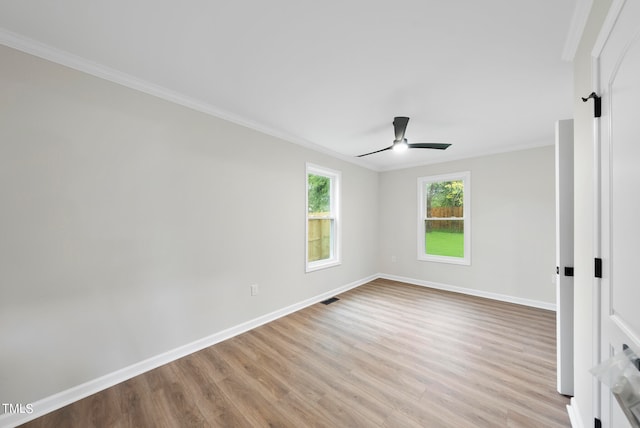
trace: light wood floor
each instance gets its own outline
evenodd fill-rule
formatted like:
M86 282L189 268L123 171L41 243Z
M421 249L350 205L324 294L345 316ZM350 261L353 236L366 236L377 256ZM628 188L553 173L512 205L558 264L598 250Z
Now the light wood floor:
M353 427L570 427L566 406L569 400L555 391L555 314L551 312L384 280L377 280L337 296L341 299L329 305L317 304L139 376L28 423L27 427Z

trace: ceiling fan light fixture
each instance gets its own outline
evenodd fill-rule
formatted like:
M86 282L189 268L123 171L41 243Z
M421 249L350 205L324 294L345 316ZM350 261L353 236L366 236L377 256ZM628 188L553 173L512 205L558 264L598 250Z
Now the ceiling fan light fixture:
M408 146L407 139L402 139L404 140L394 142L392 149L395 152L402 152L407 150Z

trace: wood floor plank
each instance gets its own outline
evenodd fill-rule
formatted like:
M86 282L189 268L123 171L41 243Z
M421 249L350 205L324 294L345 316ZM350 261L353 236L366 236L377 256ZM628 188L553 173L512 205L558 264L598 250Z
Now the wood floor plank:
M566 408L569 399L555 392L555 312L379 279L341 294L339 300L329 305L316 304L134 378L30 422L26 427L285 427L537 427L570 427Z

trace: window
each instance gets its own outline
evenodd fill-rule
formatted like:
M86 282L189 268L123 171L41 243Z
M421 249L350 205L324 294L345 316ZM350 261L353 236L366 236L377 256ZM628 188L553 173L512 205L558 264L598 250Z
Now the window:
M340 225L339 221L340 185L341 172L310 164L306 165L306 204L307 208L306 237L306 271L308 272L341 264L340 253Z
M418 185L418 259L421 260L470 265L470 171L452 174L418 178Z

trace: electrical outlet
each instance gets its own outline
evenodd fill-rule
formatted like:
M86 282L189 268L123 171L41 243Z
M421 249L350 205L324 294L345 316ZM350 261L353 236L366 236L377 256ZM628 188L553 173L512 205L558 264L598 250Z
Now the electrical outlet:
M250 284L251 296L259 295L259 288L258 284L252 284L251 286Z
M397 258L394 254L392 257L391 255L391 261L392 263L396 263L397 262Z

